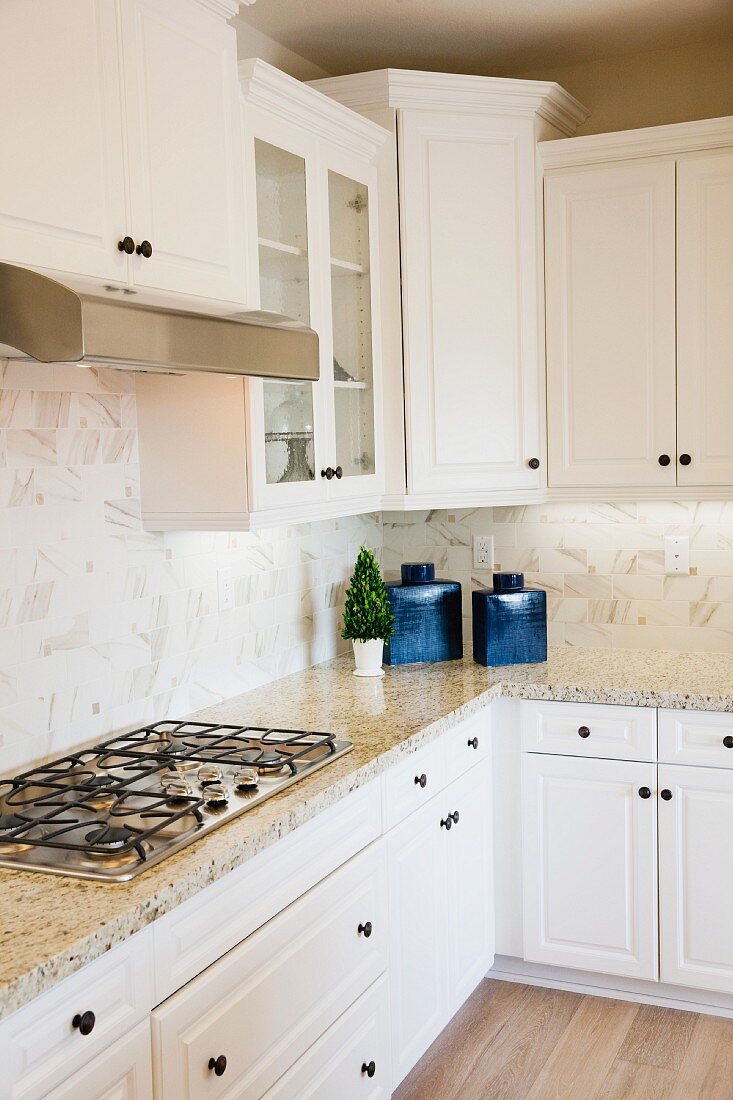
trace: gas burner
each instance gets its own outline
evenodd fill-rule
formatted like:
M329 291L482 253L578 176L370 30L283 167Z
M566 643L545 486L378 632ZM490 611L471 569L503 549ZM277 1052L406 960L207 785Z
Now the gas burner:
M186 755L189 751L188 747L183 742L169 741L164 741L156 751L157 755L162 755L174 757L182 756Z
M111 849L118 849L124 847L135 839L135 835L127 826L116 827L107 825L103 825L86 834L85 839L88 843L96 847Z
M0 814L0 833L4 833L23 826L30 824L29 820L18 814L10 813L10 814Z
M112 787L116 779L108 774L102 774L100 775L96 775L87 780L84 781L84 786L93 790L103 790Z
M256 789L259 783L259 779L257 770L253 768L242 768L235 772L233 779L237 790L249 790Z

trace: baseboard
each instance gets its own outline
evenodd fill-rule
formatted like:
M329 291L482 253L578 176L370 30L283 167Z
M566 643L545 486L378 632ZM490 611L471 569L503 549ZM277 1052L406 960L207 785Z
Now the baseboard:
M643 981L528 962L516 957L497 956L493 966L486 976L490 979L549 988L564 989L578 993L724 1017L733 1019L733 995L688 988L664 983Z

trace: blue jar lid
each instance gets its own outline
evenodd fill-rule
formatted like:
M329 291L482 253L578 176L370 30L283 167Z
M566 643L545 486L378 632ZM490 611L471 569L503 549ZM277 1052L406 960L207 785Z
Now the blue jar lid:
M409 562L401 564L401 580L404 585L409 585L430 583L435 580L435 567L434 563L424 562Z
M515 573L511 572L505 573L493 573L493 584L494 592L499 593L514 591L521 591L524 587L524 574L520 572Z

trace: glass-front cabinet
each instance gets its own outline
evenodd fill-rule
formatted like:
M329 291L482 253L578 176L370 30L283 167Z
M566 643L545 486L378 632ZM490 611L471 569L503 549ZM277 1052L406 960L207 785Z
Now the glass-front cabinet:
M245 107L245 141L250 191L256 195L256 238L261 308L307 324L320 335L320 380L316 383L248 379L247 400L250 511L314 502L324 506L327 513L338 514L339 502L363 500L367 508L383 490L382 444L378 414L380 406L379 334L373 320L379 317L378 295L375 156L384 132L343 107L257 61L240 65Z

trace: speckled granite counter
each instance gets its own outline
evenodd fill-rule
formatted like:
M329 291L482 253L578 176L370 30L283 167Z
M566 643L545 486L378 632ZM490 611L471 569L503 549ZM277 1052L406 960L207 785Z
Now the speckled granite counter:
M21 872L0 871L2 934L0 945L0 1018L7 1015L239 865L471 713L500 695L518 698L625 704L641 706L733 711L733 654L687 654L567 648L552 650L548 664L491 670L476 666L468 655L462 662L390 668L382 680L358 680L351 675L352 659L334 660L196 713L201 720L281 724L332 731L354 742L354 751L127 883L107 884Z

